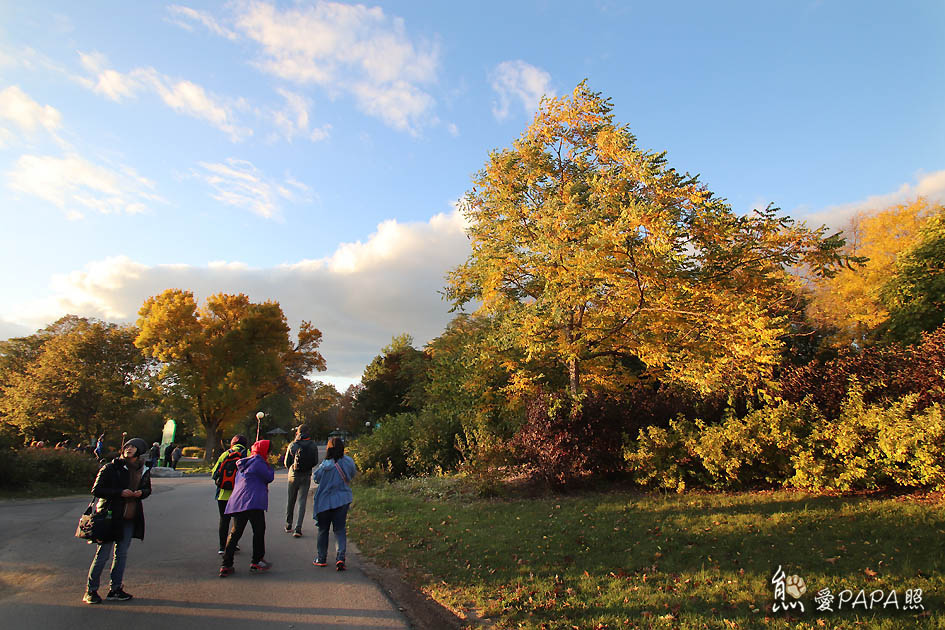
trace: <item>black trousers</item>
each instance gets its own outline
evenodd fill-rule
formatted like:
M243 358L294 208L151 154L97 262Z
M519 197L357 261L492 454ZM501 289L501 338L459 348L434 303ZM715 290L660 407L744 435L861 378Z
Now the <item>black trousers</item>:
M231 521L231 515L224 514L228 501L226 500L217 500L219 513L220 517L219 522L219 549L225 549Z
M233 523L227 541L222 566L227 567L232 567L236 547L245 529L247 523L251 524L253 532L252 557L252 563L257 563L265 557L265 512L260 509L239 512L232 514Z

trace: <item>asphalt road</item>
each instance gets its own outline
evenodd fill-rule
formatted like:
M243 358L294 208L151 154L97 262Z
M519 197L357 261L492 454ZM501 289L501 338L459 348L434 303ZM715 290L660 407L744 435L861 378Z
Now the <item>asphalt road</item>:
M213 497L214 486L208 478L152 479L153 495L143 503L146 519L146 540L132 542L123 584L134 600L90 606L81 602L89 565L96 547L74 537L75 525L91 497L80 497L33 501L0 502L0 626L3 630L92 628L102 630L197 628L201 630L279 628L314 630L346 628L407 629L409 624L397 608L358 567L359 557L349 540L348 570L340 573L332 567L313 567L315 541L310 497L302 539L283 532L287 474L281 470L270 487L269 511L267 515L266 558L275 565L267 574L249 574L251 529L247 526L235 561L236 574L220 580L217 533L218 513ZM108 567L104 569L100 594L104 597L108 589ZM329 561L334 557L334 538L329 545Z

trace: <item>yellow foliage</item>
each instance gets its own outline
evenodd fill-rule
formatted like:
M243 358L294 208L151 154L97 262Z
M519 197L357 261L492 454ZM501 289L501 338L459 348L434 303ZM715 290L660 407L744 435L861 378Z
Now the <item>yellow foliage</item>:
M862 343L868 334L887 320L889 315L880 300L879 289L896 273L896 261L900 253L917 244L920 229L931 216L943 212L943 205L930 203L926 198L919 198L910 203L896 205L874 213L863 212L853 216L843 234L847 241L846 250L850 255L866 257L868 261L861 266L841 269L833 278L824 278L811 284L813 298L808 308L808 316L818 325L837 330L830 340L837 345L847 345L852 342Z

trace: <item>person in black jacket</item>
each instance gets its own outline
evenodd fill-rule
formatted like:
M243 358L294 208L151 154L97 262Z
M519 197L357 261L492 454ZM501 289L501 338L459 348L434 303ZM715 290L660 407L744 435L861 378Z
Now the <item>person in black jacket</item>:
M123 578L128 552L132 538L144 539L145 523L141 501L151 495L150 468L144 464L143 457L149 449L147 444L142 438L133 438L124 444L119 457L100 468L92 489L92 494L100 499L96 505L97 509L111 512L113 541L99 543L88 573L87 587L83 601L89 604L99 604L103 600L98 594L101 574L109 556L113 555L110 576L110 589L106 599L116 601L128 601L133 597L123 590Z
M294 508L298 502L297 523L294 530L293 537L302 537L302 525L314 466L318 464L318 452L317 445L311 440L307 426L302 425L297 428L296 439L288 445L283 462L288 471L288 489L285 532L293 532L293 526Z

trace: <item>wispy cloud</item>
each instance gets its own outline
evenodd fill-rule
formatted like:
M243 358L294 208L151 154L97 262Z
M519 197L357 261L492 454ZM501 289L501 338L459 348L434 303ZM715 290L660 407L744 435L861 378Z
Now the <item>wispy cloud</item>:
M41 128L52 134L61 126L61 113L55 108L48 105L41 105L32 99L17 86L12 85L0 92L0 117L16 124L22 129L30 133Z
M308 200L312 191L308 186L290 177L281 182L266 176L249 161L230 158L221 163L199 162L200 170L193 170L191 175L203 181L213 189L211 196L223 204L245 209L265 218L278 218L282 202L298 202Z
M187 7L176 5L172 5L167 8L171 16L171 21L187 30L192 30L192 23L195 22L200 24L216 35L223 37L230 40L236 40L238 35L218 22L213 16L206 12Z
M888 207L910 201L920 196L925 197L936 203L945 203L945 170L941 170L930 173L918 173L914 182L908 182L901 185L897 190L883 194L871 196L859 201L831 206L815 212L809 213L802 217L810 224L818 225L825 224L836 229L843 229L846 225L849 218L858 213L879 211Z
M311 6L281 9L270 2L251 0L237 4L232 15L233 30L257 44L261 50L255 64L265 72L300 85L319 85L332 94L341 93L351 95L362 111L383 121L394 129L416 133L423 127L436 121L432 113L436 102L424 86L435 81L439 63L439 52L437 44L409 37L404 19L386 15L382 8L320 1ZM229 33L217 20L199 12L185 13L178 6L173 13L201 23L217 33L217 27Z
M236 262L217 261L204 266L176 265L148 266L125 257L107 258L70 273L55 276L51 281L52 297L41 302L16 306L16 311L0 311L0 321L39 329L67 312L117 321L133 321L143 301L169 287L187 287L201 299L218 292L244 292L254 300L275 299L280 303L291 325L297 326L301 320L310 320L325 334L321 349L328 363L327 377L357 379L367 364L395 333L408 332L421 344L440 334L451 316L438 291L442 288L446 272L463 261L470 251L462 215L457 211L432 217L429 221L403 224L393 220L382 223L364 242L341 244L330 257L261 269Z
M497 96L497 100L494 104L492 111L497 120L505 120L510 114L513 104L520 104L528 114L533 114L537 109L542 96L554 96L554 92L551 86L551 75L545 71L522 60L503 61L491 72L491 85Z
M14 190L46 200L64 211L69 219L83 218L83 210L93 210L104 214L119 213L133 214L143 212L153 203L164 201L154 191L154 183L138 174L135 170L126 166L112 167L93 163L76 154L71 154L64 157L25 155L19 158L13 168L6 174L9 187Z
M284 103L282 107L271 110L268 117L277 130L279 135L290 142L296 137L302 137L313 142L318 142L326 139L330 136L331 125L326 124L314 129L310 128L310 117L311 101L303 95L279 87L276 91L283 97Z
M173 79L150 67L133 69L125 74L108 67L107 59L99 53L79 53L80 61L92 77L77 77L81 84L111 100L118 102L135 97L142 93L152 93L158 95L167 106L179 113L207 122L225 133L235 142L252 135L252 130L236 122L236 103L226 101L210 93L201 86L190 81Z

